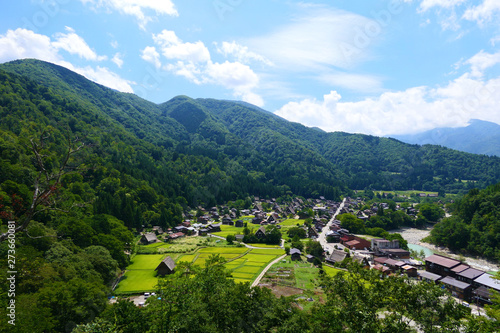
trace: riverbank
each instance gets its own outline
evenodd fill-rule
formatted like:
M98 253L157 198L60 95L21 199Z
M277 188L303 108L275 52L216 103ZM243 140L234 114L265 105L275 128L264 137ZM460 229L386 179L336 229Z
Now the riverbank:
M402 228L400 229L391 231L391 233L400 233L404 239L408 241L409 244L413 244L421 246L430 250L434 253L450 257L458 260L465 259L465 262L472 267L485 271L490 272L499 270L499 265L490 261L477 257L465 256L455 253L444 247L440 247L427 243L421 241L429 235L432 228L421 229L411 228Z

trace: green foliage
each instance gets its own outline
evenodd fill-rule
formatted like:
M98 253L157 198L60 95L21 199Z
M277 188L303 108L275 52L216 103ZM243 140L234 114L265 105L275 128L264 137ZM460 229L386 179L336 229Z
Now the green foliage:
M300 239L306 238L307 236L306 230L302 227L294 227L288 229L288 235L292 240L296 235Z
M460 200L455 203L451 217L446 218L436 225L431 232L430 241L436 244L446 246L453 250L464 251L475 255L479 255L496 260L500 260L500 240L498 236L500 232L500 183L489 187L483 190L472 190Z

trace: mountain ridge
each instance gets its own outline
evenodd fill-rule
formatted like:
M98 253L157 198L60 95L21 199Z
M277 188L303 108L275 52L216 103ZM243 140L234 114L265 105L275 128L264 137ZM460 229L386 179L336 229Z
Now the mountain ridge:
M500 125L495 123L476 119L472 119L467 126L455 128L438 128L416 134L408 135L393 135L389 136L406 143L423 145L428 144L440 145L461 151L477 154L482 154L492 156L500 156Z
M63 101L53 101L77 111L61 113L60 117L77 123L76 115L83 110L93 117L101 120L98 125L112 124L122 128L121 136L128 135L128 142L135 142L133 137L148 143L148 150L166 149L163 153L155 152L155 156L202 158L219 169L221 185L207 184L207 177L200 177L201 184L210 190L204 194L214 197L224 195L220 192L237 177L245 184L245 188L265 187L270 195L289 193L310 196L338 197L341 192L348 193L350 189L396 189L445 190L450 192L465 191L472 186L486 186L500 179L500 159L463 153L437 146L422 146L405 144L394 139L339 132L329 133L288 121L272 113L246 103L208 99L194 99L187 96L177 96L164 103L156 104L142 99L132 94L121 93L94 83L75 73L56 65L36 60L23 60L0 65L0 69L27 78L35 78L37 83L46 88L47 99L54 95L61 96ZM23 83L28 91L31 83Z

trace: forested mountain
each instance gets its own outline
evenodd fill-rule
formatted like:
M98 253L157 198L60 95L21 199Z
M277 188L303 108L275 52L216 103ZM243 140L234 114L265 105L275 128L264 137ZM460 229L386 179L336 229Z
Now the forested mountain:
M412 144L431 144L444 146L449 148L476 154L480 154L500 156L500 125L491 122L474 119L470 121L469 125L465 127L453 128L439 128L411 135L396 135L392 137L404 142Z

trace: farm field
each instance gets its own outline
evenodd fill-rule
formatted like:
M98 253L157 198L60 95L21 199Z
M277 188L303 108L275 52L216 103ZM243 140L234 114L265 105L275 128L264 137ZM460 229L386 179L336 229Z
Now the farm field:
M213 240L207 240L203 238L196 239L192 238L187 245L186 249L193 247L195 243L200 244L195 250L182 253L172 253L168 252L160 254L138 254L133 258L122 279L115 290L115 294L132 294L153 291L157 283L158 279L154 270L158 265L166 256L170 256L177 263L184 261L195 265L204 266L211 255L218 254L228 261L223 265L231 272L233 277L236 282L241 283L247 282L251 283L266 266L268 263L285 252L281 249L249 249L245 247L226 246ZM181 240L179 244L175 244L170 248L180 249L183 245ZM213 245L206 247L201 245Z

